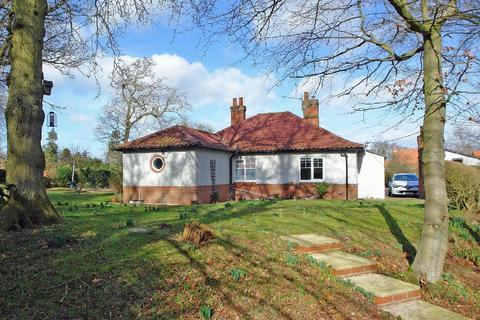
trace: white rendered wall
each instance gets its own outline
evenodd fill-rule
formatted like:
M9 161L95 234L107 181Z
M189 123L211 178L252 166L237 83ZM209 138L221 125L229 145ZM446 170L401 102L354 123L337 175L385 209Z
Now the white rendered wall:
M466 165L480 165L480 159L474 158L476 157L471 157L455 153L448 151L446 151L445 154L445 160L449 161L453 161L455 159L462 159L463 161L462 163Z
M151 152L123 153L123 186L193 186L196 184L195 165L195 150L190 150L186 151ZM150 163L152 157L157 154L163 155L165 162L165 166L163 170L157 173L151 170Z
M275 184L300 183L300 158L306 156L314 158L323 158L324 177L323 181L332 184L345 184L345 158L341 157L340 152L331 152L327 153L289 153L267 154L253 154L247 156L253 156L256 160L257 175L256 184ZM348 152L349 180L349 184L357 184L357 155L353 152ZM233 160L233 179L235 182L235 159L240 158L236 156ZM305 183L310 181L301 181Z
M229 177L229 162L231 154L226 152L208 149L195 149L196 157L196 185L211 185L212 183L210 171L210 160L216 160L216 174L215 185L230 184Z
M367 151L363 154L359 154L359 158L358 191L358 198L361 199L385 199L385 174L384 157Z

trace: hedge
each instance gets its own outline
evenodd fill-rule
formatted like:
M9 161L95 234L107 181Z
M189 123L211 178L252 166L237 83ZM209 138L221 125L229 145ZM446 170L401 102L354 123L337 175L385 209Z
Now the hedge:
M101 165L99 166L89 166L80 168L75 170L75 181L81 185L85 187L98 188L102 188L109 187L110 182L110 178L114 175L114 169L107 165ZM56 176L54 181L57 185L67 186L71 180L72 170L72 165L64 165L56 168Z
M446 161L445 164L445 173L447 184L447 192L451 207L458 209L472 211L480 211L480 169L476 167L464 165L456 162Z

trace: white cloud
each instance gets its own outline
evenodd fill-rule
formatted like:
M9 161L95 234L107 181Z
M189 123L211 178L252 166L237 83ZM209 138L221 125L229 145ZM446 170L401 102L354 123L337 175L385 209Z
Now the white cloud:
M241 96L245 97L245 101L254 113L262 111L262 107L270 104L278 98L272 90L276 80L270 76L257 75L251 76L236 68L220 68L209 71L202 62L190 62L182 57L172 54L152 55L155 64L154 72L159 76L165 79L166 84L179 89L186 94L188 100L194 109L215 105L224 105L227 110L232 98ZM99 59L100 70L96 73L96 77L87 77L81 72L77 71L73 73L73 78L67 77L51 67L45 66L45 78L54 81L54 92L63 91L75 92L75 94L83 94L96 95L100 88L103 95L109 96L111 92L109 87L110 83L109 75L113 68L113 57L105 57ZM126 61L132 61L135 57L123 55L122 59Z
M220 68L210 71L201 62L189 62L185 59L177 55L163 54L161 55L153 55L152 58L156 65L154 70L157 75L164 77L167 84L180 89L185 92L193 109L198 108L217 105L224 105L227 110L232 98L241 96L245 97L245 103L249 106L249 110L255 113L263 111L263 107L269 104L276 99L276 95L271 90L276 80L271 77L265 76L250 76L236 68Z

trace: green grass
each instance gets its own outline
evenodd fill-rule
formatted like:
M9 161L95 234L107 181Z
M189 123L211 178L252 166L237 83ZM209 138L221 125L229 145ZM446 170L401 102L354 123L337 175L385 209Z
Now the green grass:
M52 318L129 318L194 319L210 317L214 319L296 319L323 318L388 319L387 315L377 309L362 292L334 278L328 269L313 263L305 256L295 254L293 245L279 240L280 234L315 233L340 239L345 243L347 251L362 255L377 261L381 273L412 282L408 261L413 258L421 230L423 215L421 202L417 200L365 201L348 202L332 200L306 201L248 201L224 204L193 206L156 206L134 207L108 203L113 195L106 193L77 193L59 190L49 192L51 199L65 219L65 223L40 229L0 235L0 316L7 319ZM468 249L478 246L474 233L469 238L465 233L476 232L478 225L471 216L460 212L451 212L454 216L463 218L451 225L451 241L445 271L448 276L439 284L425 289L424 295L430 301L471 317L480 314L478 286L480 282L478 267L468 258L476 253ZM198 247L179 241L183 226L192 220L207 223L217 238L205 247ZM151 232L143 234L129 232L132 225L136 228L146 228Z

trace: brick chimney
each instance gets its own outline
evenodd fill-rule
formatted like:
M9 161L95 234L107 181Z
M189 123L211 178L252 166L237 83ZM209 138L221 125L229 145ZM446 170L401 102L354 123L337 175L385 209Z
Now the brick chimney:
M237 102L237 98L233 98L233 102L231 108L230 106L231 114L231 125L234 125L243 121L246 119L246 106L244 106L243 101L243 97L239 97L238 100L238 105Z
M319 100L317 99L311 99L309 98L309 94L308 92L304 92L304 96L302 102L302 104L303 116L306 121L311 124L318 127L319 125Z

